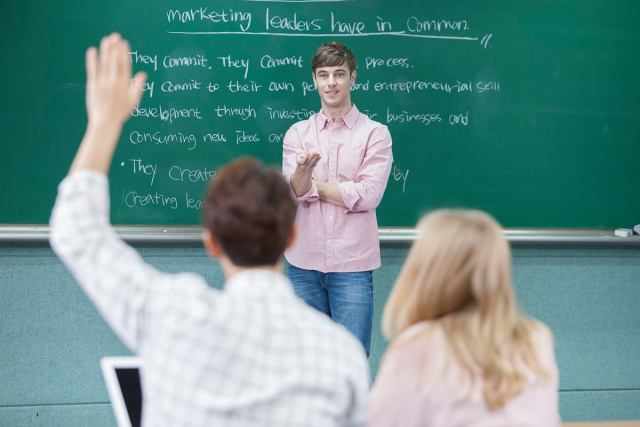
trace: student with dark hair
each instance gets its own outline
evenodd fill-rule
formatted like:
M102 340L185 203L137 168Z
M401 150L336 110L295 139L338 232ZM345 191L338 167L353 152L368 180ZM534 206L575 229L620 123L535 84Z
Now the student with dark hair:
M115 33L101 41L99 56L95 47L86 52L88 128L67 176L60 185L51 220L51 246L73 274L91 300L125 344L143 359L141 380L144 396L142 422L143 426L327 426L360 425L365 423L369 373L365 354L355 337L296 297L290 282L282 273L282 253L295 240L295 208L288 185L279 173L266 171L256 160L242 159L225 166L211 183L203 215L206 228L202 238L209 253L219 261L226 279L223 292L209 287L202 277L194 274L164 274L144 262L137 252L123 242L109 224L109 195L107 175L124 122L141 97L140 85L131 86L131 65L127 54L131 47ZM144 73L137 74L138 83L146 81Z
M313 79L321 100L321 111L306 120L294 124L285 135L283 146L283 173L299 203L296 220L301 237L285 253L289 265L287 273L298 295L309 304L349 329L362 343L368 355L370 346L373 311L373 294L372 271L381 265L378 230L375 210L384 194L392 164L392 140L387 127L370 119L351 103L350 90L356 79L356 57L342 43L328 42L319 47L312 59Z

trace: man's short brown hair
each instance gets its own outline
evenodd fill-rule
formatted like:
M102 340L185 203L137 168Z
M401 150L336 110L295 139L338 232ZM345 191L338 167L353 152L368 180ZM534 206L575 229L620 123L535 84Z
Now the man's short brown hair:
M314 74L315 74L317 68L338 66L342 64L346 63L350 74L357 68L357 61L352 51L347 48L344 44L337 42L327 42L318 48L313 57L311 64Z
M278 171L265 169L264 165L252 158L245 157L229 163L220 170L210 185L203 212L203 222L234 265L244 267L266 265L276 265L283 253L290 238L295 217L295 204L290 193L289 186Z

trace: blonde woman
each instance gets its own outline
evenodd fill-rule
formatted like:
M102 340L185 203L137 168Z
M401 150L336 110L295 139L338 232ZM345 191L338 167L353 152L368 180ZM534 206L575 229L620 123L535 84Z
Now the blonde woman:
M519 314L512 284L510 249L497 222L484 212L440 210L425 217L419 223L419 238L414 244L384 309L382 325L384 334L392 340L372 390L369 412L369 426L480 427L548 427L561 425L558 409L558 372L554 354L552 334L544 324Z

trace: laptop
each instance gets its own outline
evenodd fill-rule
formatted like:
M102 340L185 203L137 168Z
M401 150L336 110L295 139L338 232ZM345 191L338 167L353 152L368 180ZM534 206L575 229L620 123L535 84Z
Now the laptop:
M142 392L140 378L141 359L137 357L103 357L100 362L101 369L117 423L118 427L140 427L141 423L142 403Z

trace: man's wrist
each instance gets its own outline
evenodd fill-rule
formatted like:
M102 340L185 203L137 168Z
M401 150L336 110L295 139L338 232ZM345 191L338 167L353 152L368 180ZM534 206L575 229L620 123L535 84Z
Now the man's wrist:
M312 180L310 175L305 175L303 170L296 170L291 176L290 183L294 192L297 197L301 197L308 192L311 188L312 184Z
M299 166L301 165L297 165L296 170L295 172L297 176L304 177L311 177L313 172L313 168L309 169L310 168L304 169L303 169Z

